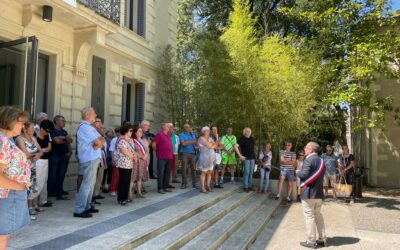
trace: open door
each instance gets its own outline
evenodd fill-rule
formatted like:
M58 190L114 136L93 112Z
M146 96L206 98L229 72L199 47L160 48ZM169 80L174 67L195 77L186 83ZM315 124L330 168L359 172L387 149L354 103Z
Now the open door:
M33 118L35 107L36 85L38 52L38 40L33 36L7 42L0 42L0 106L7 105L17 106L22 109L29 112Z

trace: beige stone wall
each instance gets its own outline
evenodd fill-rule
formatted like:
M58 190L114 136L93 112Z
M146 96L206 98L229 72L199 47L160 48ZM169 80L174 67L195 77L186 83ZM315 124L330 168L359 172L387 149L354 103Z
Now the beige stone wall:
M373 186L384 187L400 187L400 127L394 118L392 113L391 114L386 115L386 130L383 131L376 129L367 130L365 134L365 144L362 146L366 149L364 157L367 159L367 167L369 167L368 178L368 184ZM376 97L385 97L391 95L394 97L394 106L400 106L400 82L395 80L390 80L380 77L377 81L374 87Z
M50 116L58 114L64 115L67 121L66 129L71 134L75 134L77 126L80 120L80 110L91 103L92 59L94 55L106 59L106 84L104 124L108 127L114 127L120 124L121 120L122 102L123 76L128 77L131 82L144 82L146 87L145 108L145 119L155 121L154 112L154 87L157 83L157 60L160 50L168 44L176 46L176 10L177 0L146 0L146 34L144 38L124 27L124 0L122 0L121 17L121 24L118 25L102 17L80 4L75 8L59 0L43 0L37 1L15 0L0 0L0 40L7 41L18 39L27 36L36 36L39 41L39 52L49 56L49 69L48 112ZM53 6L53 21L49 23L45 22L41 19L42 6L46 4ZM72 174L76 168L70 168ZM155 129L159 126L155 124Z

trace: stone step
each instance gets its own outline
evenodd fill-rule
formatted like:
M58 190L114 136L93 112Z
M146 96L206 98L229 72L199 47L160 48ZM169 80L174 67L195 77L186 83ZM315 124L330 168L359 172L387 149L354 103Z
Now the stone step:
M219 220L225 215L240 205L246 202L249 198L256 193L252 192L250 193L236 193L229 197L206 209L194 216L186 220L149 241L148 241L136 248L137 250L158 249L166 249L170 250L179 248L213 224Z
M254 242L257 237L274 214L276 210L279 206L279 202L272 199L268 199L266 203L259 207L257 211L250 216L237 230L237 231L230 235L228 239L218 248L219 250L244 249L248 249L250 245Z
M284 206L280 206L276 211L274 215L267 224L257 237L256 239L250 247L249 245L249 250L253 250L266 249L266 247L270 241L276 230L277 230L289 208L288 206L282 207Z
M204 231L181 248L185 250L198 249L216 249L246 221L258 208L264 204L268 198L268 196L259 194L255 194L255 195L223 217L217 222Z
M67 249L81 250L79 249L132 249L157 236L169 229L199 213L222 200L236 193L241 189L241 185L225 185L225 188L205 195L200 194L199 190L192 190L187 193L196 192L195 196L191 198L175 204L166 208L162 207L157 204L151 205L151 209L155 210L155 211L132 222L112 230L73 246ZM141 216L133 210L131 213L137 216Z

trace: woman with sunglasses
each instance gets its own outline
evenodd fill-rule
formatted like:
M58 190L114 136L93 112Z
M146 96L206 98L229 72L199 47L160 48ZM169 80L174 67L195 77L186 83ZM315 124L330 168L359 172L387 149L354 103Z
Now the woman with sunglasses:
M30 185L30 171L29 164L25 155L13 142L12 138L19 135L29 114L11 106L2 106L0 109L0 249L6 249L10 234L14 233L29 223L29 215L27 203L27 189Z
M353 185L354 175L355 171L354 169L355 159L354 155L350 153L349 148L347 145L343 145L345 146L342 146L342 153L339 157L338 162L338 166L340 173L341 176L344 176L345 179L347 184ZM345 200L346 203L354 202L354 188L353 186L353 191L351 192L350 197L346 197Z
M17 137L16 141L17 145L25 154L29 161L31 173L31 186L28 192L28 201L29 213L31 216L31 220L36 220L36 215L39 213L34 209L37 205L37 198L40 193L38 190L40 187L38 186L36 168L36 162L42 157L43 153L41 148L36 140L34 136L34 125L35 125L34 121L27 121L24 125L21 135Z
M125 206L130 200L128 199L131 179L133 165L136 160L136 154L134 149L133 142L131 138L133 130L131 125L123 125L120 130L121 135L118 139L116 143L114 154L114 159L119 172L118 192L117 199L119 204Z
M52 203L48 199L47 189L48 173L50 153L52 149L51 142L49 136L50 132L54 129L54 124L49 120L45 120L40 123L40 128L36 135L36 139L38 143L42 150L43 154L40 159L36 161L36 167L37 189L38 193L34 194L39 196L39 205L47 204L47 206L51 206ZM35 208L34 208L36 212L43 212L44 210L38 207L36 202Z

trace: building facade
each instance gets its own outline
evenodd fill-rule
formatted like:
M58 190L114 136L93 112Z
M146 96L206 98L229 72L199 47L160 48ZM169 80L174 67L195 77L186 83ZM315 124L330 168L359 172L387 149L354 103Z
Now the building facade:
M154 122L155 105L154 94L157 82L158 56L164 47L168 45L176 46L177 0L5 0L0 0L0 86L3 92L0 96L0 105L21 105L32 114L45 111L51 117L61 113L67 120L66 130L71 134L75 134L77 126L81 118L80 111L84 106L93 106L103 119L106 126L112 129L126 119L133 123L146 119Z
M35 1L25 0L0 0L0 41L5 42L33 36L37 39L38 56L35 94L28 82L13 92L25 92L26 100L29 94L34 95L34 109L31 113L44 111L52 115L63 114L67 121L67 129L72 132L80 119L79 110L88 105L93 105L108 127L119 125L122 120L139 121L145 118L153 122L154 99L153 95L157 77L157 61L160 50L167 45L176 46L176 0L39 0ZM15 69L3 70L1 82L5 85L9 85L23 75L17 61L24 55L14 55L19 53L18 48L1 48L0 66ZM43 8L46 4L52 8L52 22L43 21ZM3 97L1 104L19 104L18 97L10 101ZM28 54L28 65L29 59L32 55Z
M400 188L400 126L399 121L395 119L393 113L388 113L385 117L386 128L383 130L376 128L369 128L360 133L352 133L353 147L356 159L356 164L360 167L365 167L365 181L368 186L392 188ZM374 94L376 98L381 98L389 96L393 96L393 107L400 107L400 84L399 80L385 78L382 76L378 78L373 86Z

